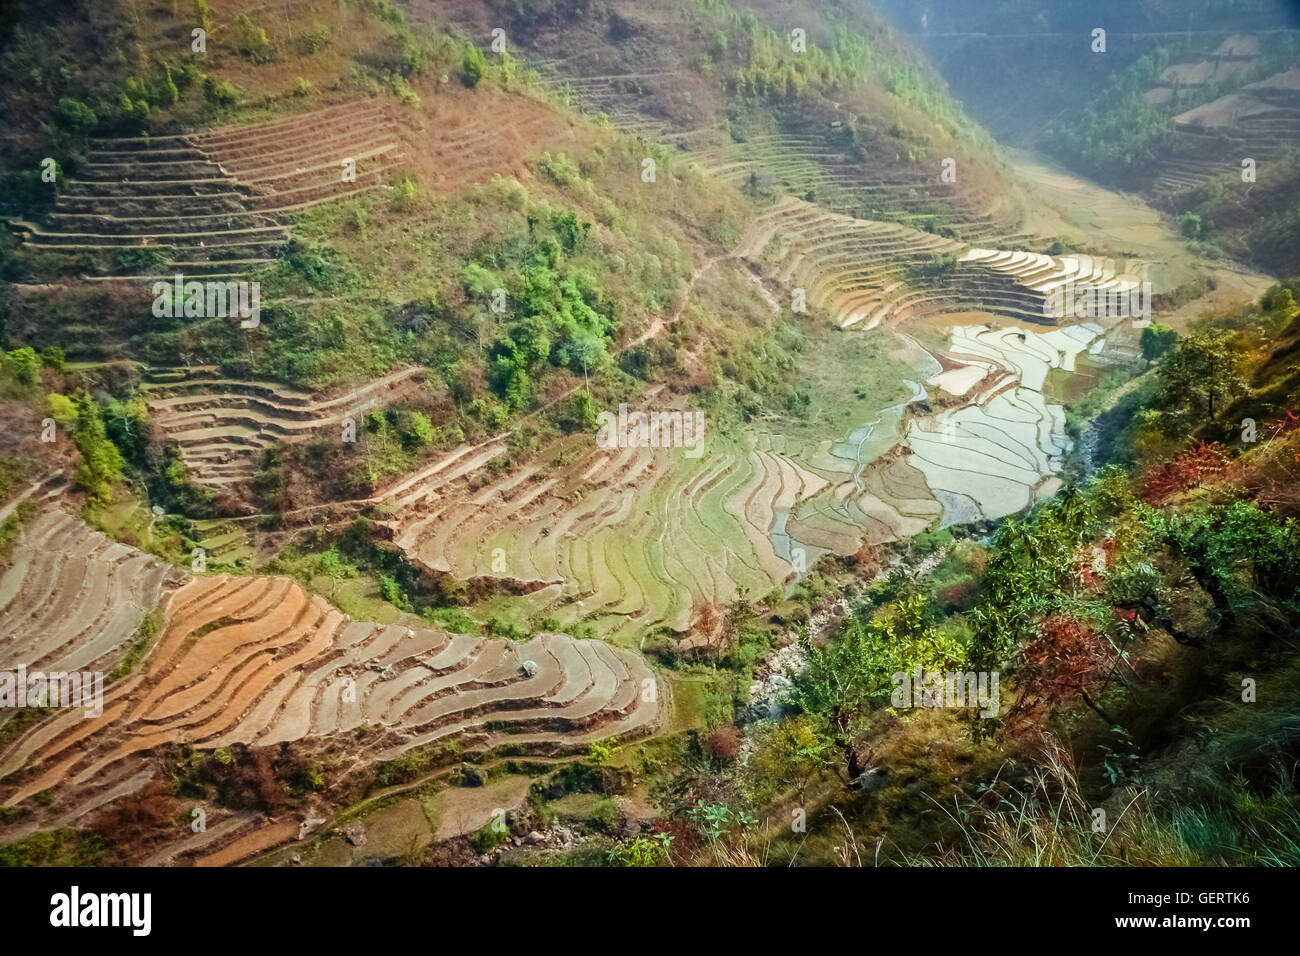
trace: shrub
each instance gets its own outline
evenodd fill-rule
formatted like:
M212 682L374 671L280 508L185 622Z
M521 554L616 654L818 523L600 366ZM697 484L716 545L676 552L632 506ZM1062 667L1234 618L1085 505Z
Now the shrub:
M214 106L221 108L231 108L238 102L238 91L231 82L223 80L219 81L210 76L204 80L203 91L205 100Z
M148 271L167 262L167 256L157 248L150 248L132 247L116 252L113 258L117 268L122 271L139 273Z
M587 756L589 762L597 766L604 766L610 762L620 749L613 741L603 743L595 741L589 745Z
M937 589L936 600L942 610L946 613L950 613L968 610L975 605L979 597L979 587L975 579L969 575L964 575L959 578L943 585Z
M408 208L418 195L418 187L416 182L411 176L404 176L399 179L394 187L393 198L393 204L396 209L403 209Z
M486 67L486 62L482 53L475 44L471 43L467 45L462 62L462 79L465 85L470 88L476 87L482 77Z
M622 813L616 800L612 798L606 798L599 801L593 810L590 818L593 824L601 831L607 833L614 833L619 827L622 821Z
M468 838L471 846L478 854L485 854L490 852L506 841L510 834L499 814L493 816L486 824Z
M705 741L705 750L715 759L725 763L733 762L740 753L742 738L738 729L732 724L727 723L716 727Z
M31 347L22 347L8 352L6 363L8 370L21 385L30 386L34 384L39 361L37 354Z
M526 632L521 630L512 622L507 619L497 616L487 622L486 629L491 636L504 638L516 641L526 640L531 636Z
M1161 506L1174 496L1212 480L1221 479L1230 466L1220 446L1214 443L1200 442L1178 455L1174 460L1157 465L1143 475L1140 496L1150 505Z
M331 35L328 27L317 23L310 29L301 34L296 38L295 45L300 54L306 56L312 55L326 48L331 43Z
M671 861L669 850L673 837L665 833L658 833L655 838L638 837L628 842L619 844L607 853L607 863L612 866L627 867L652 867L670 865Z
M194 4L195 14L200 24L205 31L210 31L212 26L210 5L207 0L194 0Z
M149 103L143 98L132 98L128 93L124 92L120 96L118 106L121 118L126 121L141 124L147 121L149 114Z
M262 64L271 62L274 58L274 49L265 30L257 25L247 14L242 13L237 16L235 21L236 39L235 43L237 50L255 63Z
M65 97L59 100L58 119L61 125L70 130L84 133L94 128L98 123L98 117L87 105L75 99Z
M577 166L563 152L553 155L548 151L543 153L539 163L540 168L553 180L559 185L566 186L582 178L581 173Z
M444 607L426 609L425 616L449 631L455 633L466 633L471 634L478 633L481 629L479 622L459 608L455 607Z
M73 401L63 394L51 393L47 398L47 404L51 416L58 423L66 426L75 423L77 416L77 410Z
M379 589L382 598L405 612L412 609L410 600L401 586L394 578L382 573L379 579Z
M433 443L435 435L433 426L428 417L418 411L411 414L409 426L403 435L403 441L409 447L417 450L424 448Z

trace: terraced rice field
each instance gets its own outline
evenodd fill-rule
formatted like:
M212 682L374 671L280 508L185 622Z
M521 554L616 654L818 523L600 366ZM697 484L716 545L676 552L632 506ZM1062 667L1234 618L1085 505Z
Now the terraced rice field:
M657 682L640 657L596 641L579 641L560 634L542 634L525 643L354 621L286 577L196 577L164 599L164 630L142 667L108 689L102 717L87 720L80 711L61 711L17 739L0 759L0 779L26 767L22 776L8 779L1 800L12 806L54 787L54 813L76 815L78 806L138 778L146 752L165 743L183 742L206 748L241 743L257 746L341 734L367 725L380 731L366 736L365 756L385 760L413 747L455 737L467 751L508 747L519 753L565 750L607 737L629 738L652 731L658 719Z
M171 279L173 275L215 278L239 277L271 263L288 236L288 220L295 212L318 203L355 195L378 187L405 158L405 147L391 107L377 101L358 101L254 125L220 127L206 132L144 138L106 138L94 140L89 159L63 189L46 224L19 223L30 248L79 256L92 264L89 279L128 277ZM342 161L355 161L355 179L344 180Z
M884 322L893 325L928 314L976 308L1022 321L1045 322L1044 303L1053 291L1070 283L1086 283L1099 290L1132 291L1145 273L1124 274L1113 260L1082 256L1052 257L1035 253L981 249L893 223L872 222L841 215L802 201L788 197L774 204L757 219L740 252L766 268L775 280L785 285L805 288L809 301L827 308L841 326L871 329ZM909 282L909 271L924 266L939 256L955 256L958 267Z
M1014 205L1002 203L987 208L954 184L940 182L937 169L901 165L891 147L865 161L855 156L848 129L857 119L849 109L829 103L816 115L793 109L777 116L780 132L759 133L737 142L728 131L726 95L713 78L703 78L682 51L668 44L630 42L622 46L608 36L542 25L526 39L526 59L552 87L564 92L580 109L603 118L622 133L673 146L689 162L723 181L739 185L753 175L773 180L793 195L814 196L817 202L838 212L901 221L918 228L942 228L972 240L1009 244L1021 237ZM482 32L489 25L458 5L438 0L431 5L444 19L461 23L470 34ZM624 11L633 35L643 27L651 35L661 28L649 10L644 25L629 11Z
M756 429L737 439L711 436L701 457L692 459L676 448L601 449L593 443L572 446L553 463L548 453L509 474L486 478L486 465L506 450L505 436L455 451L375 496L385 506L394 543L416 563L459 580L496 579L510 582L534 616L596 622L606 637L630 644L657 627L683 632L700 602L726 603L742 593L759 594L789 582L827 550L850 555L862 545L912 537L937 521L975 520L1016 510L1051 489L1066 448L1063 412L1042 396L1047 368L1071 369L1080 350L1101 346L1101 327L1052 329L1043 305L1051 292L1071 282L1128 291L1140 280L1108 259L980 249L900 225L855 219L788 197L760 215L734 255L753 261L776 286L805 287L809 301L826 307L849 334L885 336L915 370L904 398L843 434L782 434ZM962 333L940 362L903 331L909 321L929 316L949 327L945 315L971 309L1039 327L1037 332L979 327ZM952 461L931 445L931 429L968 454L979 484L967 488L974 505L952 498ZM910 409L933 393L967 401L934 421ZM939 277L908 284L907 271L943 253L957 265ZM664 398L664 409L686 409L682 399ZM646 410L658 408L652 392L644 398ZM999 442L1012 449L998 458Z
M486 104L471 100L431 101L430 116L408 116L409 165L419 170L425 182L444 194L453 194L470 185L486 181L499 174L526 178L528 162L544 151L573 150L578 146L567 119L561 114L533 100L499 95Z
M1063 409L1043 396L1049 369L1074 370L1080 354L1100 352L1108 329L1085 321L1056 328L976 325L954 327L949 348L937 359L892 327L850 333L904 340L918 380L907 383L911 393L847 435L787 435L756 428L739 439L712 437L699 459L688 459L679 448L602 450L593 444L559 467L537 462L484 482L484 466L505 450L504 438L460 450L377 497L392 509L392 539L413 561L458 579L501 578L528 592L521 600L538 616L596 622L606 638L629 644L659 626L684 632L699 601L726 603L743 591L756 595L793 580L823 553L853 554L861 545L909 538L932 526L1004 516L1054 492L1068 443ZM948 406L934 415L918 411L914 403L943 395Z
M658 86L670 81L676 74L671 70L657 70L600 74L589 73L590 65L583 67L580 57L539 59L536 64L541 75L556 87L568 91L577 106L587 112L605 116L611 125L620 132L653 140L674 140L683 135L663 119L647 115L638 101L643 99L649 85Z
M151 556L112 540L62 512L51 508L26 527L13 552L12 564L0 576L0 671L12 672L19 666L46 672L107 671L117 662L145 616L167 592L185 582L187 575Z
M942 514L921 473L889 450L903 439L904 401L881 412L889 424L854 435L805 440L755 429L740 437L709 436L702 454L693 460L679 448L602 448L578 445L564 466L549 466L542 460L484 482L485 464L506 450L504 438L457 451L377 497L394 516L388 523L395 543L416 563L459 579L497 579L511 582L534 616L554 618L565 626L580 620L595 622L606 639L633 645L658 627L684 632L700 602L727 603L742 593L756 595L790 583L825 551L852 554L863 543L901 539L921 532ZM913 398L926 396L916 383Z
M813 440L769 433L756 436L756 446L780 455L791 469L817 478L816 482L803 481L798 494L782 493L773 511L769 534L778 553L789 560L802 548L804 565L809 567L823 553L852 554L864 543L875 544L905 539L926 530L942 512L921 474L908 463L903 442L909 405L927 394L917 381L909 381L910 393L906 400L876 411L872 418L847 433Z
M685 628L694 600L729 601L743 588L757 594L784 580L791 570L772 555L763 530L750 529L741 515L762 462L740 444L706 435L706 448L698 458L689 458L684 448L601 448L585 435L569 463L550 469L537 462L482 484L481 469L506 448L504 438L459 450L377 496L391 508L394 540L415 562L458 578L493 577L517 581L530 590L526 600L536 611L566 622L586 617L635 623L637 632L660 625ZM646 410L682 409L681 400L660 400L651 395Z
M853 120L847 111L833 119L792 114L782 118L782 131L758 134L737 142L724 132L703 101L703 90L681 88L682 65L673 61L671 51L659 51L635 69L591 51L573 50L568 35L552 44L564 53L540 58L536 64L542 75L558 88L568 91L582 109L605 116L618 131L677 146L687 160L720 180L739 186L754 175L775 181L791 194L808 197L834 211L900 221L917 228L940 226L968 238L1009 243L1021 237L1010 207L995 213L979 206L955 185L940 182L935 170L901 167L895 162L864 162L854 157L846 142L846 124ZM547 47L548 38L540 37L538 46Z
M917 419L908 422L909 463L920 471L944 509L943 524L1001 517L1023 509L1060 489L1058 474L1069 446L1063 407L1047 401L1044 390L1049 369L1075 370L1078 357L1086 352L1095 355L1105 347L1107 331L1127 318L1067 325L1048 331L1014 327L960 326L952 329L947 368L928 382L951 395L968 398L964 405L943 411L927 422Z
M1167 198L1199 188L1216 176L1240 170L1243 158L1252 158L1260 165L1300 145L1300 65L1295 65L1263 79L1239 86L1241 79L1253 71L1259 55L1259 42L1254 36L1240 35L1227 38L1210 58L1171 65L1161 76L1161 84L1147 93L1154 102L1170 101L1184 89L1211 86L1237 89L1176 115L1174 135L1169 154L1161 157L1152 191L1154 197Z
M1095 356L1106 344L1106 331L1128 318L1087 321L1048 315L1053 295L1089 287L1100 296L1111 292L1128 297L1147 276L1145 263L1084 255L1052 256L1028 252L977 248L898 225L853 219L789 197L773 205L755 223L740 250L782 285L805 287L809 301L827 309L839 325L852 333L891 337L915 372L907 401L885 408L848 434L795 447L781 435L758 439L792 455L805 470L822 478L822 488L775 512L769 530L780 551L852 553L862 541L874 543L913 536L937 519L944 524L999 517L1026 507L1059 487L1057 475L1068 447L1063 410L1043 396L1048 369L1074 371L1077 357L1086 350ZM951 345L933 356L904 330L919 319L951 329ZM938 414L921 414L911 406L932 396L943 399ZM965 313L989 319L985 325L966 325L958 316ZM947 257L949 267L933 268L938 256Z
M742 142L719 142L687 150L688 159L710 174L739 186L752 177L769 177L780 183L791 195L814 199L818 204L838 213L895 221L919 230L937 226L967 239L1010 244L1023 238L1009 214L998 215L977 206L954 184L940 182L936 171L899 166L895 163L865 163L852 157L838 141L840 123L830 126L805 123L797 131L757 135Z
M965 248L954 240L922 233L897 224L870 222L834 213L801 200L786 198L775 203L756 220L740 252L760 263L777 283L805 289L809 303L827 307L843 327L859 325L869 330L888 317L900 319L931 303L948 304L946 299L906 287L902 270L941 254L953 254Z
M820 553L852 554L862 542L875 544L905 539L931 527L1001 517L1025 508L1060 488L1059 472L1070 446L1063 408L1044 396L1049 369L1073 372L1081 354L1097 355L1106 346L1108 332L1121 320L1089 321L1048 329L999 324L954 325L947 350L932 357L904 332L882 328L868 334L902 337L910 346L904 353L915 369L918 381L909 381L910 396L839 439L810 442L772 434L757 436L757 448L782 451L792 467L820 479L792 498L786 497L770 516L769 531L778 553L787 558L793 548L803 548L809 565Z
M144 386L153 425L164 440L176 443L195 483L211 487L227 486L251 480L262 452L277 442L303 441L324 433L340 441L343 419L352 419L359 430L361 417L368 409L389 404L418 387L424 370L407 366L359 386L331 395L313 395L273 383L221 378L214 368L152 370Z

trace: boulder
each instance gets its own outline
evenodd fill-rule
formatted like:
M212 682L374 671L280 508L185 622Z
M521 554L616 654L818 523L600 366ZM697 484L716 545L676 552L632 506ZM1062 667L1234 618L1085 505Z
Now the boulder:
M865 792L870 792L876 789L883 783L888 771L884 768L872 768L852 779L849 786L855 789Z

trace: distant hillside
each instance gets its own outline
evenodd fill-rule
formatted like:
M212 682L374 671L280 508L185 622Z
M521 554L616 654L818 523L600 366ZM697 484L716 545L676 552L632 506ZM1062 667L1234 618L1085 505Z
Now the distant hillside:
M993 141L964 115L939 76L906 40L862 3L795 4L717 0L608 0L604 2L518 3L501 0L408 0L404 5L414 21L441 23L476 43L487 45L495 28L503 30L513 50L572 95L587 110L605 116L619 130L669 143L706 166L745 167L749 192L760 196L780 187L847 213L874 219L928 218L930 229L954 228L966 235L1009 233L1020 217L1009 201L1012 192ZM960 172L955 186L941 181L943 159L954 159Z
M1241 29L1245 16L1254 31L1300 27L1300 18L1292 6L1280 0L1191 0L1175 3L1158 0L1105 0L1084 5L1027 0L877 0L872 5L919 46L951 86L968 112L1005 142L1024 145L1035 142L1047 128L1101 93L1112 76L1158 46L1192 42L1197 34L1224 37ZM1104 57L1091 51L1092 29L1107 29L1107 47Z
M1071 6L1005 2L907 4L882 0L880 6L930 54L971 113L1004 138L1048 152L1070 168L1106 184L1139 193L1163 211L1199 253L1236 259L1284 276L1300 267L1300 182L1295 150L1300 149L1300 15L1292 5L1264 0L1247 3L1213 0L1175 5L1154 2L1093 4L1084 15ZM1096 26L1107 29L1105 54L1091 51L1091 34Z

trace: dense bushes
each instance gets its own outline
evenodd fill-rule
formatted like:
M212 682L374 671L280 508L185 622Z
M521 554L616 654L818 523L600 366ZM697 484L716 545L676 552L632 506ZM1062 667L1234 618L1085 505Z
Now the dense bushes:
M309 794L324 787L323 768L316 762L298 754L289 743L274 747L253 748L240 744L211 751L193 750L184 746L173 747L168 760L171 788L177 796L193 799L214 799L218 805L237 810L257 810L270 815L277 815L298 804Z

